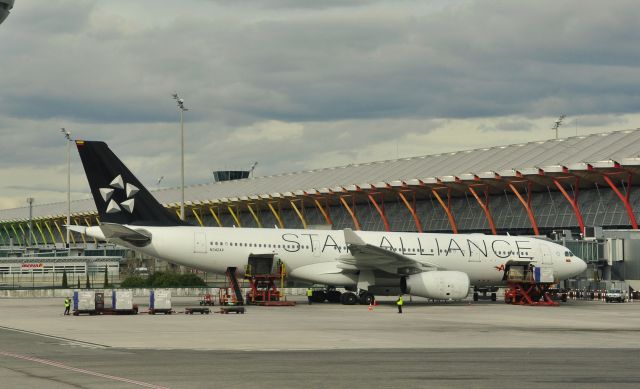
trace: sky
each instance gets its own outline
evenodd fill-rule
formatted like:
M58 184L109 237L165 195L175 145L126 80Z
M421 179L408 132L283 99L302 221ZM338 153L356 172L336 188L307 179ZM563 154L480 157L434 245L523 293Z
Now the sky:
M247 169L257 160L256 176L554 138L551 128L559 114L566 114L560 137L640 128L640 8L635 1L569 1L277 0L108 0L17 0L10 15L0 27L0 210L26 206L26 197L33 197L36 204L66 201L66 145L60 127L70 130L74 139L105 140L148 188L177 187L180 181L180 114L171 95L177 91L189 109L184 115L186 184L211 183L214 169ZM89 188L76 152L72 148L71 199L89 198Z

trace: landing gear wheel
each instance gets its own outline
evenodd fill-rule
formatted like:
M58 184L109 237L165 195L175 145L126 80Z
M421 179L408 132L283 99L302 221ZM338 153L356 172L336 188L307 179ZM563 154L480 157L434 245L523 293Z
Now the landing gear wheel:
M479 296L477 292L474 292L473 295L473 301L476 302L479 300Z
M350 292L346 292L341 295L341 297L340 302L344 305L354 305L358 302L358 298L354 293Z
M494 291L494 293L491 293L491 301L495 301L493 302L497 301L497 295Z
M338 291L334 290L331 290L326 292L326 298L329 303L340 303L341 301L341 297L342 293Z
M324 291L322 290L317 290L312 292L312 302L318 303L322 303L325 301L326 297L326 295Z
M373 304L375 300L375 296L372 294L368 292L365 292L360 295L359 300L360 304L364 305L368 305Z

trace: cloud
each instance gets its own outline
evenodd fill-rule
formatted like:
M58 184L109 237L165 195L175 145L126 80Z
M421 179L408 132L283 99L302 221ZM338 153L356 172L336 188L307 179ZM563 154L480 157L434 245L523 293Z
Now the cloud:
M636 48L640 33L636 26L640 13L635 1L544 1L511 3L502 1L299 1L287 0L227 2L217 1L114 0L107 2L83 0L21 0L0 28L0 127L3 182L14 189L0 189L0 198L22 206L20 187L41 188L41 199L64 200L58 183L65 170L66 150L58 128L70 128L74 137L105 140L148 184L165 175L164 186L179 183L178 112L170 93L179 92L189 109L184 118L188 183L209 182L211 169L248 166L258 160L258 175L358 162L532 140L553 136L550 126L561 112L568 115L562 135L638 127L640 53ZM74 162L74 192L83 193L85 182L76 158ZM38 176L35 187L23 181ZM42 172L27 177L24 169Z
M228 141L234 143L238 142L245 143L261 143L265 141L274 142L297 139L303 136L304 129L303 125L296 123L288 123L276 121L268 121L250 127L238 130L230 134Z

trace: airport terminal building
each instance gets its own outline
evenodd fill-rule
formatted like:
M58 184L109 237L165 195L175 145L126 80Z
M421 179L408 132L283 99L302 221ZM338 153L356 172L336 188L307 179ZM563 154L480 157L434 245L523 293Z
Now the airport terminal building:
M629 281L640 280L640 246L636 247L640 201L640 193L636 187L640 182L640 129L590 135L358 164L189 186L185 190L187 219L194 225L245 228L320 228L383 231L408 231L428 233L467 233L541 235L564 242L578 255L591 263L587 277L593 280L612 279ZM29 234L29 207L0 210L0 245L25 246L29 240L42 248L65 245L66 203L33 205L31 227ZM98 221L95 206L87 188L87 199L71 202L72 224L95 225ZM153 190L153 195L166 207L179 214L180 188ZM73 233L70 244L77 246L97 244Z

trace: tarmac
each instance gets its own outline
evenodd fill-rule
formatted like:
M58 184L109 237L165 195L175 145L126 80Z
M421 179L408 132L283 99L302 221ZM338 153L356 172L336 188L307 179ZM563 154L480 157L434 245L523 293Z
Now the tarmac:
M548 387L595 388L614 385L618 388L635 387L640 380L640 303L611 304L574 300L557 307L527 307L487 301L448 303L431 303L419 298L407 303L401 316L390 298L374 307L327 304L308 305L302 299L296 307L270 307L248 306L246 314L174 315L88 316L63 316L63 299L0 299L0 387L97 388L109 387L196 388L223 387L227 388L410 387L494 388L544 384ZM178 313L188 306L198 306L196 298L174 298L174 308ZM141 310L145 310L146 301L138 298Z

